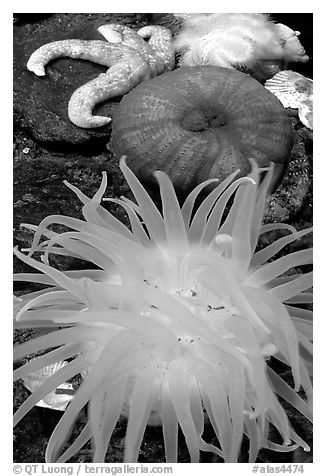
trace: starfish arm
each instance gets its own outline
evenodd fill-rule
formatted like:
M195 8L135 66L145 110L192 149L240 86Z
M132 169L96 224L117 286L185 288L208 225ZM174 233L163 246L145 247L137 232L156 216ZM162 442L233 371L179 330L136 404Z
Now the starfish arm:
M105 38L109 42L121 43L126 46L133 49L137 50L140 54L152 54L151 50L143 39L136 31L125 25L115 24L106 24L99 27L98 30Z
M175 59L174 50L172 46L172 32L168 28L154 25L150 25L142 28L137 31L138 35L142 37L144 40L148 39L148 44L152 51L152 55L156 58L156 63L162 65L161 67L156 67L158 75L165 71L169 71L173 69L175 65Z
M128 47L130 52L136 51L139 56L140 54L147 63L155 70L155 66L157 59L152 49L150 44L141 36L134 30L127 26L118 24L105 24L98 28L98 31L105 37L107 41L111 42L116 41L117 43L120 41L122 45Z
M96 78L77 89L73 94L69 102L68 109L69 120L79 127L84 128L92 128L104 126L110 122L111 118L100 116L93 116L92 111L95 105L111 98L125 94L145 79L150 79L154 74L147 63L142 61L139 57L118 62L107 71Z
M138 35L136 31L129 27L124 25L112 23L110 24L105 24L99 27L98 30L104 37L108 42L113 43L122 43L122 44L137 50L143 47L143 42L142 38Z
M104 24L97 28L98 31L108 42L113 43L122 43L123 41L123 32L125 28L129 28L118 24L111 23L109 24Z
M44 68L47 63L55 59L62 57L69 57L75 59L80 59L87 60L109 67L129 53L129 48L120 44L112 44L99 40L85 40L71 39L69 40L55 41L42 46L33 53L29 59L27 65L27 69L33 72L38 76L45 76L45 70Z

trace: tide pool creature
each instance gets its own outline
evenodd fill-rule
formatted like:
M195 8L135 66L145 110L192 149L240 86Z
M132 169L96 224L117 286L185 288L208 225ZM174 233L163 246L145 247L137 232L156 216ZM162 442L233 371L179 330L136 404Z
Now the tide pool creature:
M130 166L145 182L154 182L153 172L158 169L168 173L177 191L186 194L195 186L204 180L217 177L223 179L236 169L240 169L243 176L251 171L250 157L254 156L259 166L264 167L275 161L275 182L280 179L289 159L293 141L293 137L290 119L279 101L257 81L248 75L235 70L213 66L198 66L196 67L182 67L166 73L138 86L123 98L114 114L110 147L117 156L126 155Z
M181 28L174 40L174 49L180 56L180 66L213 65L244 70L257 75L266 79L282 69L290 62L305 62L309 59L298 38L301 32L294 31L285 25L273 23L267 14L257 13L215 13L213 14L176 14L182 21Z
M303 308L311 300L312 273L303 269L312 259L311 248L284 254L284 248L309 233L311 229L298 231L285 224L262 224L266 196L273 174L273 164L267 169L259 169L253 160L250 176L236 179L237 170L223 181L211 178L194 188L180 208L172 183L164 172L155 172L160 188L162 212L158 208L122 158L120 166L137 202L127 199L107 199L125 209L130 221L130 228L124 225L100 205L107 183L105 173L98 191L91 200L74 186L67 183L83 204L84 220L59 215L46 217L38 227L28 226L36 233L28 256L15 249L16 256L39 272L18 274L16 280L44 284L45 289L20 297L14 323L19 328L46 328L48 333L21 344L14 349L15 360L42 351L46 352L16 369L14 379L23 378L43 367L63 361L69 361L37 388L15 413L14 422L19 422L36 403L64 382L81 373L83 379L73 398L50 437L46 452L46 462L66 462L91 439L94 451L93 462L103 462L115 427L122 413L128 418L124 458L127 463L137 461L146 425L162 424L166 462L176 462L178 451L178 426L182 429L192 462L199 462L200 451L212 452L229 462L238 462L244 435L249 439L249 462L256 461L260 447L286 453L300 447L309 452L309 447L292 427L279 398L296 408L305 418L312 419L312 389L310 374L312 370L312 312ZM96 269L61 271L50 265L51 254L67 255L91 262ZM292 372L294 387L285 382L268 363L272 355L275 362L287 365ZM69 440L76 420L84 405L88 405L88 420L74 441ZM256 249L260 236L281 228L283 235L274 242L260 249ZM205 420L210 422L218 441L216 445L203 439ZM194 207L201 190L214 184L214 188L198 206ZM60 224L70 230L60 234L48 229L53 224ZM273 441L269 432L271 425L279 432L278 439ZM41 253L41 260L32 256Z
M68 105L68 118L76 125L83 128L92 128L104 126L110 122L110 118L92 115L92 110L97 104L113 97L125 94L145 79L151 78L174 68L174 54L171 44L171 33L169 29L159 26L146 26L136 31L126 26L117 24L106 24L97 29L107 41L97 40L80 40L74 39L51 42L42 46L33 53L27 62L27 69L33 72L38 76L44 76L47 63L60 57L68 57L87 60L109 67L107 71L79 88L73 94Z
M313 80L304 76L299 73L290 70L286 70L278 73L270 79L265 82L265 88L274 94L282 103L284 107L288 107L298 109L298 116L302 123L308 128L312 130L313 128Z

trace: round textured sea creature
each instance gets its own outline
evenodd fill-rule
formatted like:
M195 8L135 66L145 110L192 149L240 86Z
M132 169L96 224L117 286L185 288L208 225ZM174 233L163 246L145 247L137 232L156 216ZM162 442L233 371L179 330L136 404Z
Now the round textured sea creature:
M304 125L310 129L313 129L313 80L291 70L279 72L265 83L265 88L274 94L282 103L284 107L288 107L298 109L298 114L301 121Z
M74 389L71 383L63 382L55 389L42 398L36 405L47 408L56 410L65 411L66 407L73 397ZM37 370L35 370L28 375L24 377L23 381L26 388L32 393L40 387L44 382L55 374L59 370L66 366L68 362L66 361L62 361L53 363ZM36 359L30 361L33 365Z
M175 37L173 45L175 50L180 56L180 62L181 66L212 65L240 69L266 79L282 69L289 62L307 62L309 58L306 53L298 38L301 32L295 31L283 24L275 24L267 14L257 13L219 13L209 14L174 14L183 21L180 30Z
M275 181L280 176L286 165L291 150L293 137L290 120L280 102L257 81L246 74L224 68L209 66L199 66L178 69L141 84L123 98L114 115L112 126L111 148L118 157L126 155L131 168L145 181L153 182L153 171L160 169L169 174L178 192L187 192L203 180L219 177L223 179L239 167L243 176L250 171L250 158L254 158L261 167L267 166L272 162L276 163Z
M49 62L60 57L68 57L87 60L109 67L107 72L101 74L96 78L77 89L73 94L68 104L68 117L76 125L83 128L93 128L102 126L110 122L110 118L92 115L92 110L97 104L113 97L125 94L145 79L151 78L165 71L173 69L174 65L174 54L171 44L171 33L169 29L159 26L146 26L136 31L124 25L112 24L107 24L97 28L107 41L97 40L82 40L74 39L51 42L42 46L32 54L27 64L27 69L39 76L45 76L45 65Z

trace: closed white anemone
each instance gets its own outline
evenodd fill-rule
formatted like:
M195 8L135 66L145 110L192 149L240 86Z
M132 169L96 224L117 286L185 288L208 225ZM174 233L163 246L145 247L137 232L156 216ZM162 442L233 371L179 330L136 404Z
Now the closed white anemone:
M311 311L305 310L303 304L311 302L312 273L288 271L311 262L312 252L309 248L274 258L285 246L310 233L311 229L297 231L285 224L262 224L266 195L273 173L272 166L262 174L254 162L250 176L235 180L236 171L221 183L210 179L195 188L180 207L171 181L163 171L155 174L160 188L162 212L156 206L122 157L120 166L137 202L126 199L108 199L124 207L130 222L129 229L100 205L106 186L105 173L98 191L91 200L75 187L67 183L83 204L83 220L62 216L48 216L38 227L28 226L36 233L28 256L15 249L16 256L40 272L16 275L16 280L47 284L46 289L23 296L17 307L15 322L19 328L48 328L49 332L14 348L15 360L42 350L43 354L15 370L15 378L20 379L54 362L69 361L66 365L50 377L29 396L14 415L17 424L36 403L63 382L79 374L83 376L82 383L50 437L46 452L46 462L65 462L91 439L94 451L93 462L103 462L115 427L121 415L127 416L124 461L137 461L146 426L150 424L162 425L166 462L177 462L178 428L183 432L192 463L200 461L200 451L214 452L228 462L237 462L244 437L249 439L249 461L255 461L261 447L279 451L291 451L300 446L307 452L309 447L292 428L278 397L288 402L307 418L311 419L312 388L310 379L312 344L312 328ZM92 262L95 268L62 272L49 265L49 254L67 255ZM79 413L88 403L88 420L78 437L63 451ZM291 369L294 382L293 389L267 364L271 356ZM255 252L260 235L279 228L284 230L282 238ZM205 424L210 424L216 433L217 446L203 440ZM51 224L64 225L72 230L59 234L48 229ZM212 189L195 209L195 202L200 192L208 186ZM269 439L271 425L277 429L280 437L275 443ZM31 256L36 252L41 255L41 262Z

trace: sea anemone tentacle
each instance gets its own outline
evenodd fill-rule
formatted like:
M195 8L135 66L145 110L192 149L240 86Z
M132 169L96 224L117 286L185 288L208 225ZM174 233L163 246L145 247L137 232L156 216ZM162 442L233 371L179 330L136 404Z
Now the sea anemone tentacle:
M162 425L166 462L177 462L179 426L184 434L191 461L199 462L201 451L212 452L228 462L238 462L243 437L249 438L249 462L255 461L261 448L288 453L300 446L307 452L310 447L293 429L278 397L283 399L309 420L312 416L312 386L310 378L312 370L312 312L304 307L312 302L312 272L301 271L312 259L311 249L304 249L286 254L286 246L310 233L311 229L297 231L291 226L279 224L262 225L265 201L273 175L273 166L261 170L253 163L249 176L236 179L237 172L220 182L212 178L197 186L180 206L170 179L163 171L155 173L161 194L161 212L123 158L119 164L136 200L108 199L124 208L130 220L129 229L101 206L106 185L105 174L97 194L89 199L74 186L68 185L82 202L84 220L52 215L42 221L39 227L25 225L36 234L28 255L14 249L16 256L40 273L20 273L16 280L42 284L45 288L20 297L15 303L15 325L19 328L42 327L49 331L14 348L14 357L17 361L41 351L42 355L22 364L15 372L14 377L26 379L36 371L67 359L68 363L47 378L28 398L16 413L15 422L20 421L34 405L68 379L78 376L81 383L50 438L46 452L46 462L66 462L91 439L94 462L103 462L115 427L121 414L128 419L124 455L125 461L137 461L146 425ZM92 262L94 269L60 271L51 265L51 254L64 254ZM88 420L74 441L65 449L80 411L88 405ZM261 234L282 229L282 237L256 252ZM288 367L293 376L294 388L270 365L271 356L274 363ZM217 446L203 439L206 424L212 425L218 441ZM271 426L276 428L284 443L275 442L269 432ZM69 230L58 234L47 228L53 224L63 225ZM205 187L215 186L198 205L198 197Z

